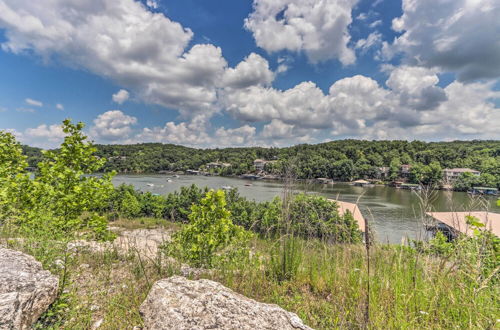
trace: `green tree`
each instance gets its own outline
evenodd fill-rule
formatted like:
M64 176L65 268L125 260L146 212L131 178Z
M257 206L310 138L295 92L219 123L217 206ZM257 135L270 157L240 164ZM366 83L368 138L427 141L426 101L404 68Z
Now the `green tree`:
M401 163L399 158L393 158L390 163L389 175L389 179L394 180L398 178L400 173L400 171Z
M108 200L113 190L111 180L113 173L105 174L100 177L93 175L102 167L106 160L95 156L96 149L82 132L84 123L72 124L70 120L66 118L63 122L63 130L66 136L59 149L44 152L43 159L38 165L38 171L36 175L27 186L29 186L22 195L23 203L23 215L19 218L22 229L37 234L47 233L52 236L60 235L67 238L78 231L82 231L101 239L108 238L107 221L98 213L107 206Z
M138 200L134 195L127 191L122 198L119 210L122 215L128 218L138 217L141 211L141 205Z
M248 233L241 227L233 224L230 213L226 207L225 193L221 190L214 191L211 189L201 201L199 205L193 205L189 217L190 222L178 232L174 235L172 243L167 246L168 253L196 266L212 267L217 257L216 253L229 248L229 251L225 251L218 256L223 258L232 255L232 252L239 249L233 244L238 243L239 247L244 246L240 243L248 238Z
M0 131L0 224L9 219L15 218L19 213L22 206L22 193L29 188L25 185L30 183L29 174L24 170L27 166L26 158L23 154L21 145L17 142L15 138L11 133Z

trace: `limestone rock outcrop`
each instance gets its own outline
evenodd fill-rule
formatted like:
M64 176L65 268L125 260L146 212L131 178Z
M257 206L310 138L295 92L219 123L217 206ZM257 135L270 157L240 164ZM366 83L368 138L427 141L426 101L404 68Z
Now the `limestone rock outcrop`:
M140 311L143 317L145 329L174 329L178 330L189 329L253 329L276 329L285 330L300 329L304 330L309 329L296 314L284 310L277 305L261 303L241 295L225 287L219 283L205 279L193 281L179 276L175 276L155 282L146 299L141 306Z
M50 305L56 298L58 287L58 278L42 268L42 265L32 257L23 253L6 248L0 247L0 329L29 329L31 326Z

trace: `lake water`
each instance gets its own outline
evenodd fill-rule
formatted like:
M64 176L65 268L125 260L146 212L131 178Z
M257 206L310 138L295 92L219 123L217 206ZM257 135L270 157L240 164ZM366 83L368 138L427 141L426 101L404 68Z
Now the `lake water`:
M317 193L326 197L348 202L358 202L363 215L372 221L378 241L394 243L399 243L406 236L413 238L422 237L421 224L422 213L418 193L407 190L383 186L358 187L343 183L321 184L300 185L297 189L305 189L310 192ZM163 195L180 189L180 187L195 184L200 187L219 189L223 186L236 187L242 196L258 201L267 201L282 194L282 183L275 181L252 181L235 178L182 175L177 178L171 178L172 182L167 182L167 175L118 175L113 178L113 182L116 186L122 183L131 184L137 189ZM443 211L484 210L488 208L493 212L500 212L500 207L496 206L496 198L492 197L481 200L474 198L463 192L438 191L434 192L435 197L430 204L433 211ZM246 187L245 184L253 184Z

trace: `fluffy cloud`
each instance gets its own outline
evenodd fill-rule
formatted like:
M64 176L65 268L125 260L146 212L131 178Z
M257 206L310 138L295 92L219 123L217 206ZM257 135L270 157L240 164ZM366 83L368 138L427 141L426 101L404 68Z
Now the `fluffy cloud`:
M385 88L372 79L359 75L336 81L325 95L313 82L306 82L284 91L262 86L254 86L224 95L225 105L231 115L239 120L249 122L267 122L260 135L263 140L296 139L301 138L310 140L329 130L328 136L339 137L391 138L417 138L426 139L443 138L447 136L467 136L473 138L491 138L500 136L500 121L496 120L498 109L491 100L499 97L500 93L492 90L493 84L479 83L465 85L457 81L444 88L438 86L439 79L435 70L418 67L402 66L390 69Z
M112 95L112 100L117 103L120 104L122 104L129 99L129 93L127 90L121 89L118 92Z
M60 144L66 135L63 131L62 126L57 124L50 125L42 124L34 128L28 128L21 134L19 136L22 142L34 146L44 148L52 148Z
M127 139L132 131L132 127L130 127L138 122L136 117L125 115L121 110L111 110L99 115L94 121L94 126L90 130L91 137L97 140L112 141L122 141Z
M358 0L254 0L253 6L254 10L245 21L245 28L252 32L257 45L269 52L274 52L282 50L299 51L304 51L312 62L316 62L331 59L339 59L344 66L355 62L355 53L347 46L350 39L348 27L352 20L351 12Z
M269 65L266 59L255 53L252 53L234 68L228 68L224 74L222 81L223 82L223 86L233 88L245 88L254 85L270 85L274 78L274 73L269 69Z
M33 106L42 107L43 105L44 104L40 101L29 98L26 98L25 100L26 104Z
M437 86L439 79L435 70L425 68L417 67L400 66L392 71L386 83L388 87L389 87L399 95L401 105L409 107L418 110L431 110L437 107L439 104L447 99L446 94L443 89Z
M385 44L385 54L389 57L396 53L401 52L405 55L405 59L409 64L430 67L438 67L446 71L457 72L459 80L466 81L482 78L497 78L500 74L500 43L498 35L500 28L500 8L497 0L456 0L452 1L444 0L403 0L403 15L393 20L392 26L395 31L403 33L391 45Z
M64 110L64 106L62 104L58 103L57 105L56 103L56 108L59 110L63 111Z
M171 122L167 122L163 127L143 128L142 132L135 137L133 142L141 141L150 142L156 142L178 144L193 146L202 146L210 142L210 139L205 130L207 124L204 118L196 118L189 122L182 122L178 124Z
M209 111L213 110L216 97L216 86L227 65L221 54L220 48L207 44L198 44L186 50L193 35L192 31L173 21L161 14L151 12L142 3L131 0L101 0L77 1L55 0L43 3L29 0L0 0L0 28L5 29L5 40L2 44L2 49L16 54L31 51L43 57L45 61L56 59L69 65L86 69L97 74L108 78L133 91L145 101L180 110L183 115L188 116L193 112Z
M230 129L226 129L223 127L218 128L215 133L215 141L217 145L226 146L247 146L255 144L256 128L248 125L245 125L238 128Z

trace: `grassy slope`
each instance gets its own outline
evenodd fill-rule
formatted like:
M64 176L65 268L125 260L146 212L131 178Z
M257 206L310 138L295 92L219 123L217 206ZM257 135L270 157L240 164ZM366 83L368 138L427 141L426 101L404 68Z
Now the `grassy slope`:
M489 285L481 289L452 263L417 254L404 248L384 246L377 246L373 248L370 301L370 328L384 329L391 328L413 329L444 328L493 328L499 324L499 286ZM367 291L366 255L362 246L327 246L312 242L305 242L301 250L302 262L296 277L292 280L279 283L270 276L268 257L273 242L255 239L252 244L260 257L251 262L228 266L210 273L204 273L201 277L216 280L238 292L262 302L275 303L288 310L295 312L310 326L321 329L365 327L365 311ZM153 282L179 272L178 265L169 263L162 259L145 260L132 251L127 255L120 255L115 251L101 253L80 252L67 262L68 285L65 292L38 326L71 329L90 328L95 321L103 319L100 329L129 329L142 324L138 309ZM53 261L65 253L54 244L38 244L33 248L17 246L36 256L52 271L62 275L64 270ZM151 228L160 225L155 219L116 221L113 226L119 225L129 228ZM14 240L9 244L18 245Z

